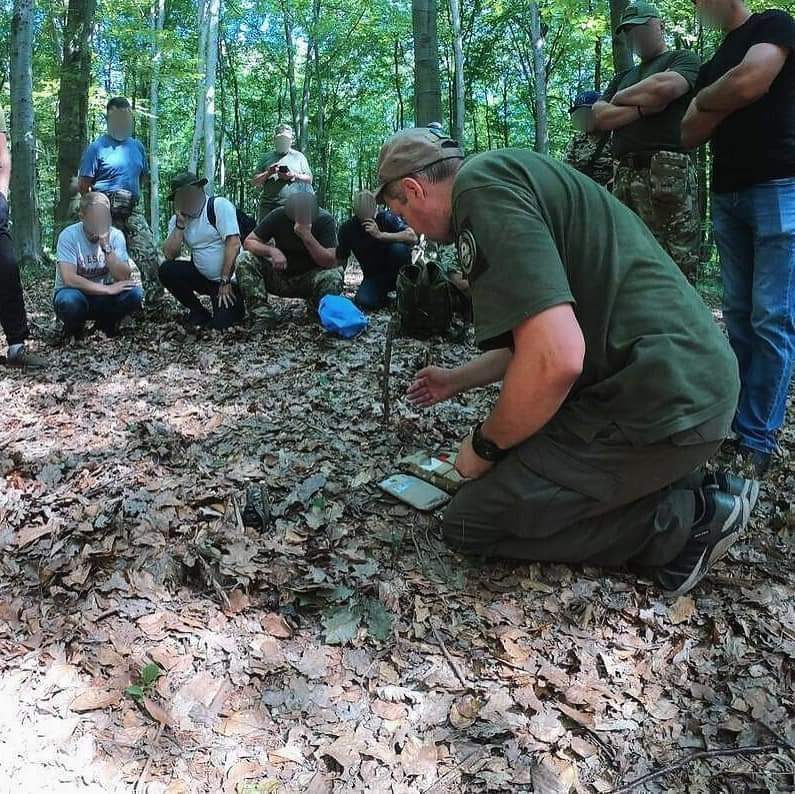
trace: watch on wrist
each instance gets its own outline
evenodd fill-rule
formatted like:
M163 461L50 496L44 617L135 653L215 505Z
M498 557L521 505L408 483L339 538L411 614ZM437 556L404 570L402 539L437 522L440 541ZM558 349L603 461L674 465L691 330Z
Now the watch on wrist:
M112 253L113 249L110 245L106 246L102 245L101 249L105 255L108 255Z
M231 278L227 276L222 275L220 278L220 284L223 286L229 285L231 282Z
M493 442L486 438L482 433L482 422L477 424L473 432L472 439L472 446L475 453L481 458L489 462L495 463L501 460L508 454L509 450L502 449Z

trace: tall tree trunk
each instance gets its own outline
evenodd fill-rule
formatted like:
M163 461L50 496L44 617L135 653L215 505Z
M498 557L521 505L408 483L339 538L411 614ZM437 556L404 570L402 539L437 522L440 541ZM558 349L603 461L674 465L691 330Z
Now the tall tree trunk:
M627 41L625 33L616 34L615 31L620 21L621 15L628 4L629 0L609 0L611 33L613 33L612 38L612 47L614 68L616 74L620 73L632 68L633 64L632 54Z
M215 118L216 114L215 92L218 50L218 33L220 10L220 0L208 0L208 19L205 91L204 118L204 174L208 181L208 191L211 195L214 189L216 162Z
M399 68L402 52L399 38L396 36L394 44L394 75L397 100L397 111L396 116L397 126L397 130L402 130L405 125L405 120L404 102L402 90L402 85Z
M154 36L153 41L153 57L150 87L149 153L150 163L149 167L150 177L150 227L157 240L160 224L158 132L159 124L158 112L159 96L159 82L162 57L162 45L161 41L165 18L165 0L154 0L151 18Z
M595 61L594 74L594 90L601 92L602 74L602 38L598 34L595 41L594 56Z
M542 32L538 3L534 1L529 3L530 21L530 28L532 36L534 91L535 141L534 148L536 152L547 154L548 150L547 115L546 81L546 73L543 46L544 42Z
M465 113L464 54L461 27L459 0L449 0L453 38L454 60L455 69L454 90L453 137L464 147Z
M10 42L11 102L11 144L12 166L10 190L14 237L19 261L23 266L39 261L41 254L40 226L38 216L36 182L34 118L32 95L32 48L34 0L14 0Z
M284 27L285 44L287 53L287 80L290 98L291 122L293 130L297 132L298 119L297 96L297 91L295 79L295 49L293 37L293 31L288 0L282 0L283 23Z
M441 88L439 73L439 59L437 25L437 0L412 0L412 13L415 66L415 122L417 126L425 126L432 122L441 122L442 118Z
M96 0L68 0L67 16L63 42L63 57L59 91L57 129L58 152L57 159L58 185L58 198L55 210L55 233L69 221L70 204L76 188L75 183L81 155L87 144L86 122L88 114L88 97L91 57L90 40L96 9Z
M197 80L194 128L189 165L189 170L196 173L198 168L200 151L204 130L207 40L208 33L207 16L209 0L198 0L197 15L198 48L197 55Z

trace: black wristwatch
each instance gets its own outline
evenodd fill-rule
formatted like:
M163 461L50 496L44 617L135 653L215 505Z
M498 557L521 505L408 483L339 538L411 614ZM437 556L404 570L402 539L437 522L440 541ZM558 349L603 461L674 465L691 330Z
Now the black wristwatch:
M473 451L481 458L491 463L495 463L501 460L508 454L509 450L502 449L493 442L486 438L482 433L482 422L477 424L473 431L472 440Z
M227 276L222 275L220 278L220 284L223 286L229 285L231 282L231 278Z

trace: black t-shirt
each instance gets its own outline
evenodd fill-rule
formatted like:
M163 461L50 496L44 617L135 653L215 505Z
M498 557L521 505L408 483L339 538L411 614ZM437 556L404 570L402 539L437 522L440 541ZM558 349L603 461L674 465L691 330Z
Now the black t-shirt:
M280 207L269 213L254 230L256 237L267 244L273 238L275 247L282 251L287 260L286 276L291 277L301 275L318 268L301 239L294 232L294 221L289 218L284 208ZM336 225L333 216L321 208L312 225L312 234L321 246L332 249L337 247Z
M360 265L365 277L382 265L382 259L384 248L391 243L377 240L365 230L361 221L355 216L347 220L340 228L338 238L337 258L341 261L347 260L352 252ZM400 217L389 211L381 211L375 216L375 221L380 231L388 233L398 233L403 231L408 227Z
M756 44L769 43L789 50L788 57L767 93L755 102L729 115L717 128L711 142L713 158L712 175L712 189L719 193L740 190L764 181L795 176L795 41L795 19L784 11L769 10L751 16L745 23L728 34L711 60L704 64L700 71L696 90L709 86L742 61L749 49Z

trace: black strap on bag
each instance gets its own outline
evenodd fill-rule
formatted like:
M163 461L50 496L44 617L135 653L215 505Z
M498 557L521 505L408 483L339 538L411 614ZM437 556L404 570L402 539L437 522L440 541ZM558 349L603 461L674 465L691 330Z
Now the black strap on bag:
M240 234L241 242L256 228L256 220L252 217L235 206L235 212ZM216 196L209 196L207 204L207 214L208 220L214 228L218 229L214 204Z

